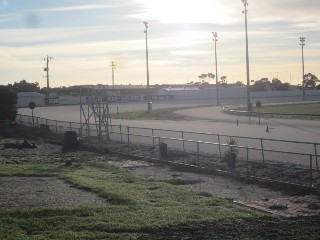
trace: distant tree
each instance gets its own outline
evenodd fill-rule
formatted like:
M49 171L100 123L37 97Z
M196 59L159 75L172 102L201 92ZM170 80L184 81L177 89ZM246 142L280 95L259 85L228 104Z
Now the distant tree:
M271 84L269 80L267 79L269 78L262 78L262 79L255 81L253 85L251 86L251 90L254 91L264 91L271 90Z
M290 84L288 83L282 83L279 79L275 78L273 78L271 82L267 79L269 78L261 78L263 79L254 82L254 83L251 87L252 91L271 91L269 90L276 91L288 91L290 88Z
M198 76L198 77L200 81L201 82L196 82L192 84L194 85L196 85L201 86L199 85L208 86L209 84L209 82L205 80L208 78L214 78L214 75L211 73L206 74L202 73L202 74Z
M17 93L7 86L0 86L0 110L1 108L0 115L0 121L6 121L6 120L10 121L14 121L17 113L16 107L17 101Z
M214 80L215 79L215 75L211 73L209 73L208 72L207 77L213 79Z
M316 83L319 82L319 79L314 75L310 73L306 74L304 76L304 83L306 88L309 88L314 89L316 87Z
M221 79L220 84L225 87L227 86L227 79L226 81L227 77L226 76L222 76L221 78L220 76L220 81Z
M233 85L238 86L244 86L244 84L240 81L238 81Z
M272 90L275 91L288 91L290 88L290 84L288 83L282 83L279 79L275 78L273 78L272 81Z
M20 82L15 82L12 86L12 84L7 85L15 91L18 92L40 92L40 90L39 83L37 82L33 83L29 83L25 80L21 80Z

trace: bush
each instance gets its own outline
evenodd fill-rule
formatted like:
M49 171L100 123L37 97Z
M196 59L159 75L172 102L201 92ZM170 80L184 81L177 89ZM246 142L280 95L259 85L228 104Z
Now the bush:
M0 86L0 110L1 108L0 115L0 122L10 121L12 122L15 120L17 112L16 108L17 100L17 93L13 91L8 87L4 86Z
M64 135L63 150L74 150L78 149L79 145L76 132L72 131L66 131Z
M167 150L167 143L163 142L162 141L159 145L161 159L166 159L168 155Z
M237 143L236 139L230 138L229 138L227 142L227 143L229 146L225 153L224 158L227 163L227 164L230 169L234 169L235 167L238 153L238 149L237 149L233 146L237 144Z

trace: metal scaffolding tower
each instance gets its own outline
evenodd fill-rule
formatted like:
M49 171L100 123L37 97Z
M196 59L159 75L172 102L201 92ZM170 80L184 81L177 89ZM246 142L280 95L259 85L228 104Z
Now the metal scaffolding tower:
M83 93L84 86L80 86L80 137L82 138L87 137L89 140L91 136L98 136L99 146L103 140L109 140L109 127L111 124L111 120L109 110L109 105L107 93L107 89L103 86L86 86L87 93Z

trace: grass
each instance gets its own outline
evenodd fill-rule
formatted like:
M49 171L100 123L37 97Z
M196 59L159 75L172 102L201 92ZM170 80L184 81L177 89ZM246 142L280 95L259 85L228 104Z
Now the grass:
M271 205L269 208L272 210L287 210L288 208L288 206L287 205L277 204L273 204L275 205Z
M204 221L243 217L260 217L262 214L237 206L224 200L184 190L168 184L133 175L127 170L109 165L97 155L76 152L64 155L56 153L52 156L48 153L44 162L29 163L25 161L16 163L7 155L10 164L0 164L0 176L55 176L78 188L91 191L106 199L110 204L105 207L98 207L52 208L0 209L0 239L130 239L157 227L182 223L190 221ZM65 166L64 159L72 159L73 164L69 167ZM25 152L31 152L37 150L28 150ZM17 156L12 158L16 160Z
M34 155L34 149L27 150L23 153L16 152L12 162L10 155L6 156L5 164L0 164L0 176L55 176L78 188L91 191L108 200L109 204L105 206L84 206L69 208L64 207L54 208L38 208L12 209L0 208L0 239L135 239L140 238L149 239L158 230L168 227L173 229L180 226L189 226L189 229L179 228L177 237L169 239L181 239L184 233L200 227L204 224L224 226L224 237L233 236L235 230L241 231L244 229L233 229L230 223L247 222L260 222L268 225L271 220L275 222L280 220L252 210L238 206L229 201L215 197L209 194L192 192L177 187L171 184L192 184L191 182L177 181L166 183L134 175L125 169L109 165L105 160L105 156L91 153L81 152L62 154L54 150L50 152L46 147L47 153L38 152L42 157L36 156L32 162L28 162L28 155ZM289 232L298 229L302 238L307 230L310 237L310 228L304 230L306 226L302 224L291 228L286 228L283 233L283 237ZM241 233L241 239L250 239L262 227L253 224L252 229ZM72 165L68 167L64 165L67 158L72 160ZM20 155L25 157L24 162L16 162ZM163 239L167 239L166 232L161 232ZM204 237L208 228L204 233Z
M191 107L178 107L174 108L162 109L152 110L150 114L146 111L136 112L126 112L114 114L111 114L111 118L118 119L139 120L139 119L152 120L186 120L186 117L181 115L175 114L174 112L179 110L196 108L193 106ZM199 105L201 106L196 106L199 107L206 107L209 105Z
M279 117L278 113L279 114L280 114L280 117L290 118L305 119L319 119L319 116L301 116L301 114L312 115L320 115L320 103L308 103L304 104L292 104L270 105L262 106L260 110L261 113L275 113L278 115L270 115L268 114L267 116L275 117ZM297 115L292 115L288 116L282 115L281 114L299 114ZM257 110L255 107L254 111L257 112Z

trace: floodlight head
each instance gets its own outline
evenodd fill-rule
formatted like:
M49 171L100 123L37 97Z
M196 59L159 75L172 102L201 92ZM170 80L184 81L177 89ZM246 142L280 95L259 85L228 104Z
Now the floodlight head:
M145 27L148 28L148 22L143 22L144 25L145 23Z
M240 0L243 2L244 6L248 6L247 0Z

